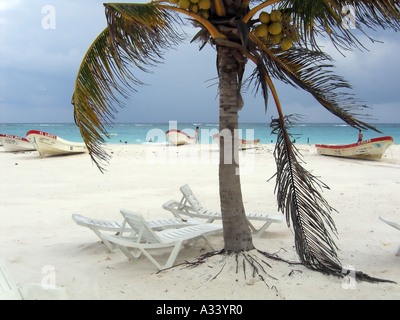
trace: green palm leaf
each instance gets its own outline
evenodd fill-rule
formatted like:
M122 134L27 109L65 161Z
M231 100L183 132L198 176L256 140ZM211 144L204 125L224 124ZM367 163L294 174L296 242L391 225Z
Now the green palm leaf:
M367 0L363 1L357 0L284 0L280 2L279 6L293 12L296 23L299 28L304 44L308 44L315 48L319 48L317 42L317 37L328 35L336 47L348 50L355 47L363 48L363 46L354 33L345 23L346 19L351 19L355 26L360 31L365 33L362 28L364 26L370 29L382 28L386 29L390 28L397 31L400 30L400 5L398 1L392 0ZM349 13L346 10L350 8L355 10Z
M268 48L252 36L258 49L261 53L263 63L271 76L283 82L304 90L308 92L324 107L329 111L353 127L365 129L368 128L379 132L375 127L358 119L362 116L352 111L364 109L367 107L359 102L353 94L347 90L352 88L347 81L333 72L334 66L330 57L322 52L299 47L294 47L287 51L283 51L276 48ZM259 74L259 66L253 74L253 78Z
M107 126L111 124L118 107L123 107L122 100L127 98L130 92L136 91L137 86L144 84L133 74L135 70L149 72L149 68L163 61L163 55L164 51L180 42L184 38L174 29L173 24L177 21L174 15L151 4L113 4L105 5L108 26L96 39L87 52L79 69L72 100L74 107L74 119L88 148L90 155L100 170L103 170L103 164L109 160L109 156L101 146L105 141L102 135L108 135Z

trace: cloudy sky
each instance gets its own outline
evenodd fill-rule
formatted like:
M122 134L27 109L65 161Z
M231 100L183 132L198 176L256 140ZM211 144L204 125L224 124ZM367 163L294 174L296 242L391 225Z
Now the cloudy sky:
M0 0L0 123L66 123L73 122L73 109L70 103L76 77L82 58L93 41L106 25L102 0ZM115 122L167 122L172 119L181 122L218 122L218 104L215 62L215 50L208 46L199 52L197 43L189 44L190 36L187 41L175 50L168 52L165 57L165 63L154 69L152 74L139 77L149 85L140 88L126 103L126 107L117 113ZM327 43L326 50L337 62L337 74L344 76L353 86L355 95L371 107L367 112L373 116L373 122L400 122L400 64L397 56L400 51L400 33L387 31L372 34L374 38L385 42L373 44L365 38L360 38L370 51L347 53L345 58ZM337 118L321 107L307 94L276 83L285 114L296 113L303 114L306 122L339 122ZM240 122L269 122L272 116L276 116L275 106L270 98L269 111L265 114L263 100L251 90L244 95L245 107L240 113Z

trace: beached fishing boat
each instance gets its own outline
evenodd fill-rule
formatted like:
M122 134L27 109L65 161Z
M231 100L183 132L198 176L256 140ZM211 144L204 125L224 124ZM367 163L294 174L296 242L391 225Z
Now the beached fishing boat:
M13 135L4 134L0 134L0 138L2 139L3 147L5 151L13 152L28 151L35 151L35 147L26 139L25 138Z
M254 148L256 146L260 143L260 139L250 140L238 139L238 149L241 150ZM219 135L218 133L213 135L213 139L218 145L219 146L220 144L220 140Z
M170 144L174 145L178 145L191 144L195 143L195 138L190 136L181 130L172 129L165 132L168 140Z
M34 130L31 130L26 133L26 136L29 141L36 149L41 155L61 155L81 153L87 152L86 144L78 142L72 142L61 138L55 135L46 132Z
M332 156L351 158L364 159L380 159L383 155L389 146L393 144L393 138L389 136L385 136L387 137L382 137L364 140L360 142L351 144L343 145L331 145L315 144L318 154Z

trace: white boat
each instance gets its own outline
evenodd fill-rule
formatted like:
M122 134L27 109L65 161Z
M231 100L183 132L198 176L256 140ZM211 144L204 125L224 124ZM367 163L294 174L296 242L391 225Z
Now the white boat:
M364 140L360 142L355 143L346 145L331 145L315 144L318 154L332 156L351 158L364 159L380 159L383 155L389 146L393 144L393 138L389 136L385 136L387 137L382 137Z
M2 139L3 147L6 151L12 152L27 151L35 151L35 147L26 139L25 138L13 135L4 134L0 134L0 138Z
M260 139L250 140L238 139L238 149L240 150L249 149L253 148L260 143ZM213 139L218 145L219 146L220 144L220 140L219 135L218 133L213 135Z
M81 153L87 152L86 144L77 142L72 142L61 138L55 135L46 132L34 130L31 130L26 133L26 137L41 155L61 155Z
M195 138L190 136L184 132L179 130L173 129L166 131L166 135L168 140L170 144L174 145L178 145L191 144L195 143Z

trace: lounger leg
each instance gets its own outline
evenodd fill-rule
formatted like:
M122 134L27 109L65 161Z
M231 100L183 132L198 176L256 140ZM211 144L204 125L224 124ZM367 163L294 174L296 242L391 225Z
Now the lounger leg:
M144 249L140 247L140 252L137 254L133 254L132 251L125 247L121 246L119 246L121 250L129 259L138 258L142 253L160 270L172 267L180 250L180 248L182 244L181 240L175 244L169 256L165 265L162 265L157 261L155 259L151 254Z
M146 257L160 270L166 269L172 267L175 261L180 250L181 244L182 246L182 241L180 241L176 243L171 252L165 265L160 265L146 250L142 249L141 250Z
M102 238L101 235L101 234L98 229L94 228L90 228L101 240L107 247L110 251L115 253L117 251L115 246L110 242L109 241Z
M167 268L172 267L180 251L180 249L182 245L182 241L180 241L176 243L168 259L166 264L161 268L159 269L163 269Z
M247 222L249 226L253 232L257 231L257 230L249 220L247 220Z
M261 236L265 231L272 223L272 221L267 221L258 231L257 230L254 230L258 232L256 232L253 236L253 237L257 237L256 238Z
M128 259L132 260L133 259L137 259L141 256L142 252L140 251L136 253L135 253L127 248L128 247L120 246L119 245L119 249L128 257Z
M160 270L164 268L145 250L141 249L142 253L159 269Z
M203 235L200 237L202 237L213 251L215 251L215 249L212 245L208 239L208 238Z
M130 250L126 247L122 246L118 246L121 251L131 260L139 258L142 254L142 253L160 270L168 268L172 266L179 252L181 244L181 242L178 242L174 247L169 257L168 258L167 263L163 266L152 257L146 250L141 248L139 252L135 253L131 250Z

